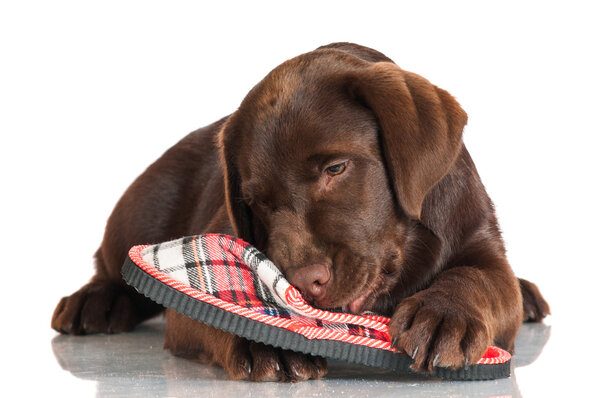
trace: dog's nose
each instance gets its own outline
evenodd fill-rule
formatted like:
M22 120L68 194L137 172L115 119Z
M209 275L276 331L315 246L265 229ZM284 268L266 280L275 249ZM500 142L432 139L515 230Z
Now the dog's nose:
M317 263L306 266L290 268L287 274L287 278L290 283L302 292L306 299L320 299L325 293L325 286L330 278L330 273L329 268L326 264Z

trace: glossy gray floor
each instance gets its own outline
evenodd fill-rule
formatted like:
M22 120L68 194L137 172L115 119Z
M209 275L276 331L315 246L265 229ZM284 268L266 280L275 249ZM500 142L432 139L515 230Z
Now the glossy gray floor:
M155 319L140 326L135 332L117 335L102 335L79 337L57 335L50 343L58 365L76 378L96 382L96 397L147 397L160 396L195 397L255 396L265 397L300 396L318 397L341 396L347 397L420 396L426 397L469 396L521 396L515 369L531 364L538 357L550 335L550 327L543 324L525 324L519 333L511 378L493 381L465 382L450 382L415 376L400 375L379 369L333 361L329 361L329 371L325 379L298 383L255 383L244 381L230 381L222 369L172 356L162 349L164 322L160 319Z

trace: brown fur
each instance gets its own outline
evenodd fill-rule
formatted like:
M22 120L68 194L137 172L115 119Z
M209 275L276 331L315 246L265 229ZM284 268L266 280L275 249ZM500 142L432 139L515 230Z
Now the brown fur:
M174 146L133 183L112 212L97 257L97 273L89 284L59 302L51 326L60 332L78 334L131 330L136 324L161 310L123 285L119 272L129 247L142 243L155 243L186 235L211 232L235 234L264 251L315 306L344 307L350 311L372 310L391 317L390 334L396 347L414 356L415 370L430 371L434 365L456 368L477 360L491 343L512 351L519 324L524 320L540 321L550 310L535 285L515 277L507 261L494 210L461 138L467 115L451 95L417 75L403 70L377 51L347 43L335 43L285 62L252 89L235 113L210 126L193 132ZM165 346L177 355L200 357L225 368L231 377L255 380L299 380L322 377L326 370L325 360L250 342L168 311Z

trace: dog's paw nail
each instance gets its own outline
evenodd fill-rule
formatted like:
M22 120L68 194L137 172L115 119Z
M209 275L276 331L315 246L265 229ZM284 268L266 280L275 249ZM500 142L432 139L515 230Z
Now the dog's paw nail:
M414 350L411 356L413 360L414 360L418 352L419 347L417 346Z
M434 359L433 362L433 367L437 367L439 361L440 355L441 354L437 354Z
M278 362L276 362L275 365L275 371L278 371L276 372L280 371L280 366Z
M391 347L394 348L395 348L396 344L397 344L398 338L394 338L391 342Z

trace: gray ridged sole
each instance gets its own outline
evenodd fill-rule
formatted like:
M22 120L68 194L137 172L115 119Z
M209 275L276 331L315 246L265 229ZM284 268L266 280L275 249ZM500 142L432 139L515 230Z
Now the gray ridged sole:
M418 374L409 369L412 360L408 355L339 341L308 339L302 335L288 330L259 322L227 311L189 296L153 277L137 266L131 259L127 258L122 269L122 275L125 281L143 295L168 308L198 321L248 339L281 348L318 356L340 360L407 373ZM445 368L435 367L433 373L426 376L455 380L484 380L510 377L510 360L505 363L492 365L472 365L466 368L454 370Z

